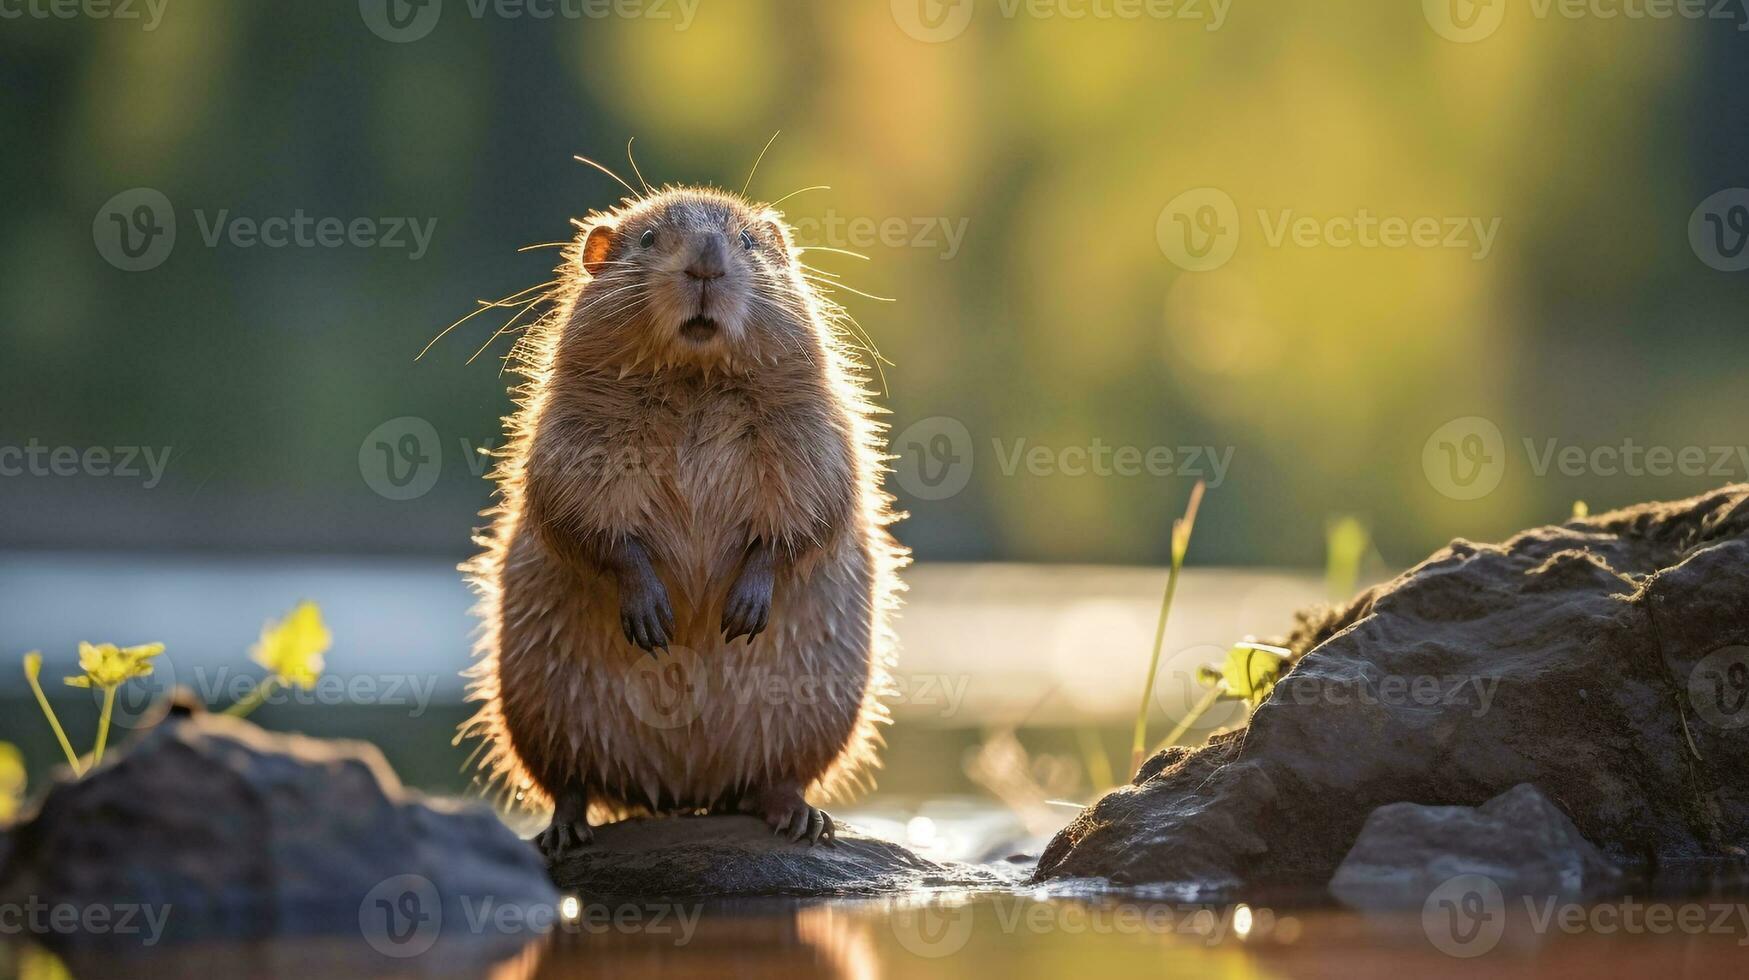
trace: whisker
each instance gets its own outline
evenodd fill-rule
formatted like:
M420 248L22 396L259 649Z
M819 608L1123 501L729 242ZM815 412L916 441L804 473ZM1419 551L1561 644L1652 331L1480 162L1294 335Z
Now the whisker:
M635 160L632 149L635 136L628 139L626 147L626 152L630 163L646 195L650 193L650 187L648 183L644 178Z
M472 318L489 309L506 307L514 304L514 301L533 291L558 285L560 280L552 280L545 283L524 289L495 301L477 300L478 308L454 322L443 330L427 344L415 358L417 363L433 346L449 333Z
M639 197L638 191L617 174L608 168L592 159L581 155L574 155L575 160L593 167L607 175L616 181L630 193L634 199Z
M840 248L817 246L795 246L793 250L799 252L808 252L817 251L850 256L865 261L870 261L870 257L862 253Z
M791 198L805 192L816 190L831 190L830 185L814 185L796 190L766 205L767 208L775 209L778 205Z
M781 129L774 132L759 154L741 190L741 196L745 198L752 181L758 169L767 152L781 133Z
M506 332L531 309L540 303L544 297L537 297L525 305L509 320L495 331L482 346L465 363L471 365L487 348Z
M842 289L855 295L875 301L884 302L896 302L895 298L881 296L864 292L838 281L827 279L819 279L804 272L804 278L823 287Z

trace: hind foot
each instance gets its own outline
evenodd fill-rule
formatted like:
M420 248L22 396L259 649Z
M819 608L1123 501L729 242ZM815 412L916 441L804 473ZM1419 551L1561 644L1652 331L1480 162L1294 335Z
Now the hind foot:
M537 847L549 862L562 860L589 845L593 838L593 831L585 820L563 821L556 818L536 839Z
M562 860L589 845L593 838L593 832L587 820L588 803L586 791L573 787L556 794L553 821L536 839L536 844L543 856L550 862Z
M811 844L825 843L835 845L835 825L833 819L823 810L808 804L799 789L793 786L785 786L761 793L758 800L758 812L776 835L795 841L807 840Z

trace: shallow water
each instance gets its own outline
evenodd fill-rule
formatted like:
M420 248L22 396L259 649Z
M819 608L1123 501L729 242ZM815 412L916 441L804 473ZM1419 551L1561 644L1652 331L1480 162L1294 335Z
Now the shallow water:
M1749 908L1740 899L1628 900L1582 905L1514 901L1483 909L1475 919L1439 906L1424 912L1366 914L1342 910L1303 896L1270 904L1218 904L1066 897L1021 890L1002 894L945 893L892 899L768 900L707 904L617 903L558 910L558 923L514 926L499 910L484 928L430 942L415 931L399 946L379 929L337 939L131 950L124 956L68 955L63 963L77 976L262 977L488 976L502 978L638 975L688 977L1067 976L1305 977L1578 976L1628 975L1674 977L1735 975L1749 962ZM0 945L0 961L21 977L54 977L53 953Z

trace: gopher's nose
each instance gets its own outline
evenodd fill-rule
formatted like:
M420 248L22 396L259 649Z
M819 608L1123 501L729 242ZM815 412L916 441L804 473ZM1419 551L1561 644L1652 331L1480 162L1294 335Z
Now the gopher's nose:
M726 262L725 257L726 253L723 236L717 233L710 233L703 238L686 270L686 274L689 278L706 281L721 278L725 273Z

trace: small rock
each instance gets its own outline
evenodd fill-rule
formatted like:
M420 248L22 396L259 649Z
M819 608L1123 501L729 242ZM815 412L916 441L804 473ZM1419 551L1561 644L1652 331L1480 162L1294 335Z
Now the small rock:
M926 860L896 844L867 836L841 824L834 844L811 845L777 837L762 821L747 815L633 819L598 826L592 844L552 867L553 878L564 888L592 897L641 898L791 896L817 896L886 893L941 886L1000 887L1010 883L981 868Z
M1344 904L1365 909L1418 908L1438 886L1459 875L1481 875L1493 881L1504 895L1547 895L1571 900L1617 884L1621 873L1579 832L1570 819L1531 784L1522 784L1478 807L1391 804L1375 808L1333 879L1329 889Z
M446 929L466 929L468 908L487 898L501 905L553 908L559 898L537 853L483 805L427 799L403 789L378 750L370 745L270 733L236 718L199 714L169 718L81 779L60 782L50 789L34 816L11 833L11 852L0 871L0 899L11 902L148 910L163 914L161 940L334 935L397 958L429 948ZM72 944L139 945L146 936L109 931L53 931L44 939Z

